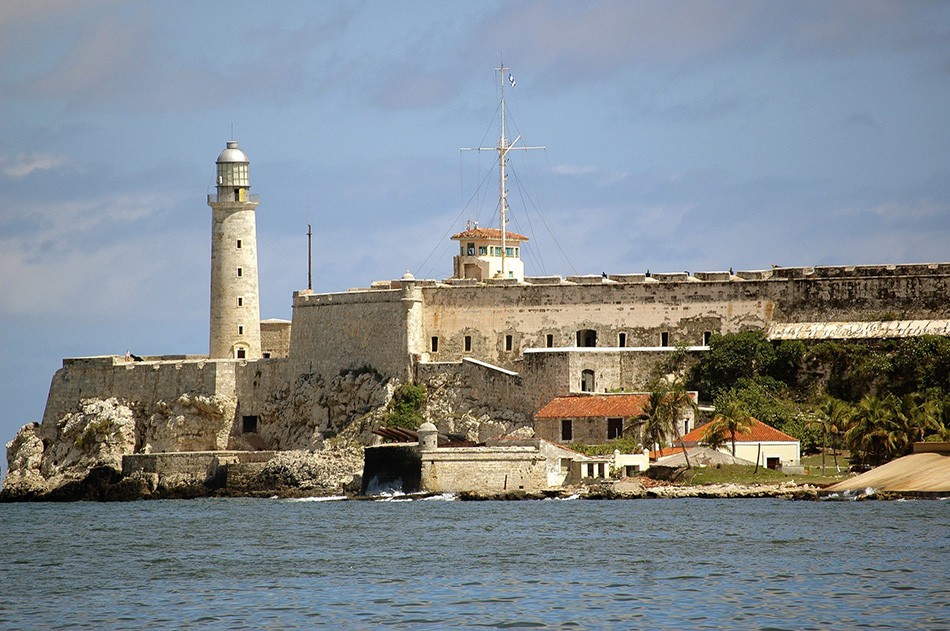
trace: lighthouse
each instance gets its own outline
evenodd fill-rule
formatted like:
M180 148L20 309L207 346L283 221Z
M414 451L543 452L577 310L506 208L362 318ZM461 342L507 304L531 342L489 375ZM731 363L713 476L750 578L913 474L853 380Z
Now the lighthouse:
M250 195L249 160L235 140L229 140L216 161L216 192L208 195L208 204L212 210L211 269L210 359L256 359L261 357L260 318L256 233L256 209L259 203L258 195Z

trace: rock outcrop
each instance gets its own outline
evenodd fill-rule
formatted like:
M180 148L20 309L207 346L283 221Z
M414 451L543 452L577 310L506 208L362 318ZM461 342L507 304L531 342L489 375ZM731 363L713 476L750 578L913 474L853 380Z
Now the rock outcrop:
M122 471L122 455L163 451L186 451L220 449L226 444L231 428L236 404L232 398L183 395L171 402L157 401L149 405L132 403L114 398L81 400L75 411L69 412L54 423L24 425L7 447L8 470L0 496L4 499L24 499L37 498L53 493L57 488L82 482L96 469L110 470L117 475Z
M261 416L259 434L269 449L280 450L306 450L319 449L325 439L335 435L368 416L378 420L384 416L386 408L398 384L397 380L386 380L373 370L350 371L328 380L313 374L301 375L293 384L287 384L272 395Z
M436 425L441 433L465 435L466 440L478 442L511 434L515 434L521 437L532 437L534 433L531 419L522 414L506 408L493 406L478 398L466 384L461 374L452 371L432 376L426 380L427 400L425 418Z

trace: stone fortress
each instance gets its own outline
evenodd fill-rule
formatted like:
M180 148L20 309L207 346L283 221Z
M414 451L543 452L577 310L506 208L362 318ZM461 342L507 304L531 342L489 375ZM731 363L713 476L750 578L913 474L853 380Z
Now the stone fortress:
M107 356L65 359L52 381L42 423L26 425L8 445L7 494L44 492L102 465L121 468L122 457L137 454L215 454L216 462L259 463L287 450L316 450L340 434L369 445L398 385L408 382L424 384L429 395L425 415L441 431L481 442L504 435L533 436L533 414L554 397L585 392L637 391L673 353L703 354L712 334L761 329L774 339L881 338L950 333L950 263L863 266L779 267L763 270L526 277L519 253L525 235L469 226L451 238L460 243L452 277L441 280L400 277L337 293L294 292L292 321L260 320L255 221L259 197L250 193L249 159L231 140L216 162L216 191L207 198L212 211L210 354L181 356Z

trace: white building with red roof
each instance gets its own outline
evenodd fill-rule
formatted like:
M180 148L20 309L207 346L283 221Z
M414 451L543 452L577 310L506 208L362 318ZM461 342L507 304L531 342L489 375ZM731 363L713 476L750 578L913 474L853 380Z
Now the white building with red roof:
M776 469L800 466L800 440L756 419L752 419L753 423L750 431L736 434L735 457L772 469ZM701 426L681 437L687 448L702 445L706 426ZM732 454L732 443L730 439L717 449L724 453Z
M524 264L520 257L521 243L529 240L527 236L508 231L503 234L500 228L483 228L476 225L454 235L450 238L460 242L460 253L454 257L454 279L473 279L479 282L497 278L515 279L519 282L524 282Z

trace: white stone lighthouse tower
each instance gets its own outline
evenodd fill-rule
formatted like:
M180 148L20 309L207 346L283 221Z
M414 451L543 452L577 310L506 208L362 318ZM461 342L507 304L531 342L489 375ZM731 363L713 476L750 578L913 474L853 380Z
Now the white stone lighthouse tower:
M259 293L256 239L256 208L259 204L258 195L250 196L249 161L235 140L230 140L216 161L216 193L208 195L208 203L212 210L210 353L211 359L255 359L261 357Z

